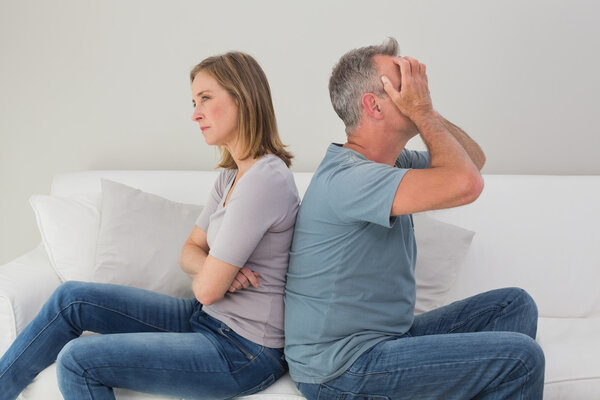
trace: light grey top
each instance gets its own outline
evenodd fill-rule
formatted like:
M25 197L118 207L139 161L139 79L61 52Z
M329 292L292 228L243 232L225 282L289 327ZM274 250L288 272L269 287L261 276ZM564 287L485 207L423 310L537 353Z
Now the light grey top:
M211 256L240 268L245 266L259 274L259 288L251 287L231 293L227 292L222 300L202 308L206 313L226 324L243 337L261 345L273 348L281 348L284 344L283 319L283 297L290 250L296 216L299 205L299 198L293 175L281 159L273 155L265 155L250 168L238 181L226 205L223 204L237 174L237 170L223 170L218 177L206 205L196 222L197 226L206 232Z

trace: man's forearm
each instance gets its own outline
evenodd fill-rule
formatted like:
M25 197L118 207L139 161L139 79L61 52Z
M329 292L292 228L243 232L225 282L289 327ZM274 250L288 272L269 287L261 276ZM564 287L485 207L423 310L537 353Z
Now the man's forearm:
M486 159L485 154L477 143L471 138L462 129L448 121L442 116L438 113L436 113L439 119L446 128L456 139L465 150L477 168L481 170L485 163Z

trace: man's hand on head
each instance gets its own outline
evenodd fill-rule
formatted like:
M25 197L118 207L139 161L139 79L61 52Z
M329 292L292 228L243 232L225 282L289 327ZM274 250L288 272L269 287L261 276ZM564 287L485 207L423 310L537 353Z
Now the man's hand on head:
M400 112L417 124L420 119L429 118L434 115L434 111L428 85L428 79L426 73L426 65L413 58L407 57L396 57L392 60L399 67L401 76L401 82L399 90L396 90L386 75L381 76L384 88L387 94L398 108Z

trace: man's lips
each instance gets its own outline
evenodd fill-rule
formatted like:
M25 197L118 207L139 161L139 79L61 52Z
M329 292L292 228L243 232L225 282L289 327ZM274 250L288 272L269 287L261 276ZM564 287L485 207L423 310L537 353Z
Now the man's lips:
M200 128L203 133L206 129L210 129L209 128L208 126L201 126Z

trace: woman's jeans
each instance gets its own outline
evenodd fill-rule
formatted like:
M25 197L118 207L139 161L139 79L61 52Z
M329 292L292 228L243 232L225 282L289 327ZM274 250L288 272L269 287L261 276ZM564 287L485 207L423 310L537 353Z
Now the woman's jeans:
M201 310L202 306L194 299L182 299L124 286L77 282L66 282L56 290L33 321L27 326L0 360L0 400L15 399L36 375L56 360L59 387L65 399L114 399L113 387L189 399L201 398L222 399L254 393L267 387L287 371L282 349L271 349L252 342L236 334L228 326L209 316ZM84 330L103 334L78 338Z
M537 328L537 307L529 295L521 289L509 288L487 292L417 316L411 329L403 336L381 342L360 356L354 364L340 376L322 384L298 384L300 391L310 400L365 400L369 399L454 400L542 400L545 362L543 352L534 340Z

